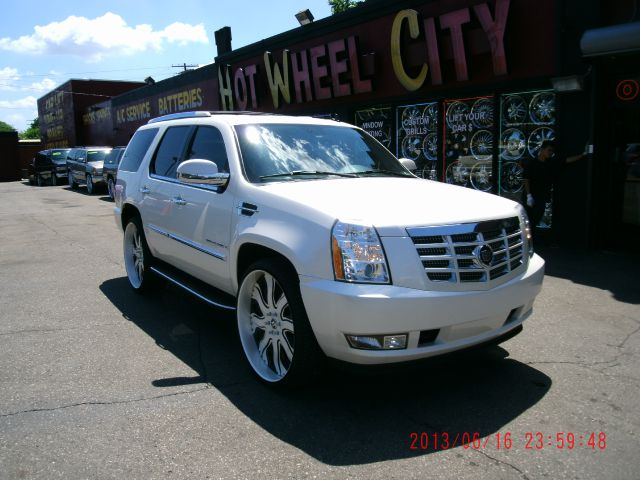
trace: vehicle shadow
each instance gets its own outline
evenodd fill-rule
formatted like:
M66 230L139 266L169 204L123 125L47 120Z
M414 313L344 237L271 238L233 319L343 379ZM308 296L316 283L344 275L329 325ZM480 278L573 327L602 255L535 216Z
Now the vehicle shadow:
M244 359L232 314L214 309L169 284L150 297L141 297L130 290L126 276L105 281L100 287L105 296L122 312L123 316L153 338L159 347L168 350L197 373L194 377L161 378L149 380L158 388L208 382L227 397L236 407L257 424L281 440L298 448L320 461L332 465L364 464L427 454L442 449L442 432L448 433L450 446L456 441L456 448L462 448L463 439L471 438L476 431L482 441L496 438L491 434L502 431L506 425L538 402L551 387L551 379L536 369L508 357L508 351L498 347L451 356L384 373L356 374L332 367L304 389L277 391L255 380ZM440 436L438 447L434 448L434 432ZM417 441L413 441L412 433L418 434ZM428 434L429 444L423 443Z
M640 282L638 282L638 271L640 271L640 255L627 252L612 252L572 249L564 247L552 247L544 245L535 249L546 261L545 275L571 280L576 283L610 291L616 300L632 304L640 304Z

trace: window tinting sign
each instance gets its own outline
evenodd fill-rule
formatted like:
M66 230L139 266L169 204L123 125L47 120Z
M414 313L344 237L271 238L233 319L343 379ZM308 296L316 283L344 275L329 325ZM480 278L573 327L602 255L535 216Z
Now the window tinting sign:
M384 108L374 108L363 110L355 111L355 125L363 129L377 140L388 149L391 150L392 144L393 119L392 114L392 110L389 106Z

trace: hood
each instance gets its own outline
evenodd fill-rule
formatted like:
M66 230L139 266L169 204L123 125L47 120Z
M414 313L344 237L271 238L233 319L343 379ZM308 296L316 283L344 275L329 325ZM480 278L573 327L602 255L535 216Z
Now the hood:
M260 187L264 192L282 198L280 203L286 210L288 202L305 206L338 220L375 226L381 236L406 236L405 228L412 227L474 222L483 220L504 218L518 215L521 208L517 203L498 196L448 184L415 178L379 178L364 177L362 178L280 182L265 184ZM290 204L291 210L298 210Z

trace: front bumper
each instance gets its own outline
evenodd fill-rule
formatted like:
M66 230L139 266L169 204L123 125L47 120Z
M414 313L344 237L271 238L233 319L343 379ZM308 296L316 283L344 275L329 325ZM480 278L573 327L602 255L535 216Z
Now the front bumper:
M527 268L522 274L508 282L489 290L456 292L427 291L388 285L371 285L353 284L300 276L300 287L302 296L311 325L321 348L328 357L356 364L382 364L415 360L466 348L485 342L505 334L520 325L531 314L534 299L540 291L544 274L544 260L535 254L529 261ZM361 350L350 347L344 335L390 335L408 333L407 348L395 350ZM434 341L419 345L420 331L439 329Z

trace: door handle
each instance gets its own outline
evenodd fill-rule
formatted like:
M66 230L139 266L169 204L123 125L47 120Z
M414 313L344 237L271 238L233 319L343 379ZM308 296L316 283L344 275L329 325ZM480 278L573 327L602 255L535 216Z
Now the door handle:
M143 194L149 194L150 192L150 190L145 186L139 188L139 192Z
M186 205L187 203L182 197L178 196L172 198L171 202L177 205Z

